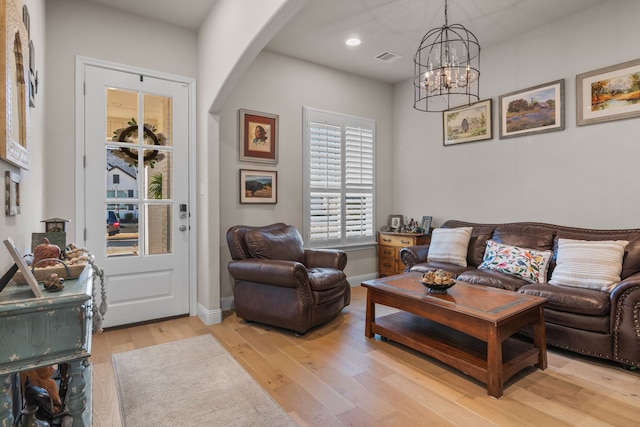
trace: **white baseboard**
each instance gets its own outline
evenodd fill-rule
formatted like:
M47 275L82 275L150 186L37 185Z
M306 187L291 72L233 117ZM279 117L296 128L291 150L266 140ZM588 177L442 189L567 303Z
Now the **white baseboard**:
M220 299L221 310L225 311L232 310L234 307L234 298L232 297L224 297Z
M367 274L354 276L347 277L348 282L349 282L351 287L357 286L361 286L360 285L363 281L376 279L378 277L376 273L369 273L371 274Z
M215 309L211 310L207 309L200 304L198 304L198 311L197 316L207 325L218 324L222 322L222 315L223 309Z

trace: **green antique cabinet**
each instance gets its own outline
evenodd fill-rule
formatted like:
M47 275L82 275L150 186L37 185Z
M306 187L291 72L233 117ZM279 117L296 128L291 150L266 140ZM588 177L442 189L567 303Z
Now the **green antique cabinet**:
M59 363L68 363L70 377L66 410L73 416L72 427L91 426L91 387L86 385L90 380L90 366L88 360L91 352L92 316L92 294L93 288L91 267L87 266L77 279L67 279L63 291L51 293L43 290L43 297L35 298L28 285L7 286L0 294L0 427L9 427L13 425L11 378L13 373Z

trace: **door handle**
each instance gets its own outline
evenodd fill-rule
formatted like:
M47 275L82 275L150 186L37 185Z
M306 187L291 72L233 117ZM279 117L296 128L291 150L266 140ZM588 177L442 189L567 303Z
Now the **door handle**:
M179 228L179 230L183 232L187 230L187 226L185 225L181 225Z

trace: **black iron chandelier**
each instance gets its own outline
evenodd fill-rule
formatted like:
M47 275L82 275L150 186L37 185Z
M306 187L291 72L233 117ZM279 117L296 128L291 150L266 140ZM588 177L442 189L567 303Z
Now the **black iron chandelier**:
M448 4L445 0L444 12L445 23L442 27L432 29L425 34L414 57L414 109L427 112L447 110L479 101L479 80L480 46L475 35L460 24L448 25Z

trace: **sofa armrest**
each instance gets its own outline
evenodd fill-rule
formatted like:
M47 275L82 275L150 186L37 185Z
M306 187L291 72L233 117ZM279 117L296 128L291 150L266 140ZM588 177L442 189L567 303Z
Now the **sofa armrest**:
M306 269L303 264L293 261L258 259L247 259L245 260L238 260L229 262L228 267L229 272L235 280L240 280L282 287L294 288L308 284L308 277Z
M640 312L640 273L635 273L622 281L616 286L610 294L610 299L612 308L611 313L611 320L613 327L613 359L626 365L631 366L640 367L640 321L638 317Z
M347 255L344 251L336 249L305 249L305 265L309 268L333 268L343 271L347 264Z
M411 246L405 247L400 250L400 256L402 261L405 265L405 271L409 271L411 267L417 264L421 263L426 262L428 253L429 245L428 244L424 245Z

